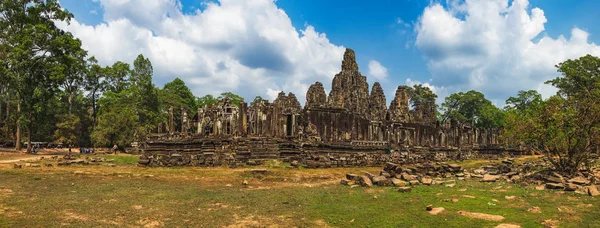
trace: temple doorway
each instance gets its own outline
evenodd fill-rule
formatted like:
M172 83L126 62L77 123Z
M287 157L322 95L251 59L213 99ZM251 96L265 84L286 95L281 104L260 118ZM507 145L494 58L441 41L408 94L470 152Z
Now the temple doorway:
M289 138L290 137L292 136L293 128L292 130L293 126L292 128L293 123L293 119L292 115L286 115L287 122L286 123L286 134Z

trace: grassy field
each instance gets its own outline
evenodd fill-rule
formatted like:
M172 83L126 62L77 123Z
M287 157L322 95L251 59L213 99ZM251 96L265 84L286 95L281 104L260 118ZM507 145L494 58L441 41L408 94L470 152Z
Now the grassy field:
M8 164L0 165L0 227L98 227L124 226L129 227L348 227L494 227L502 223L517 224L523 227L543 227L542 222L550 220L560 227L600 227L600 199L578 194L535 190L533 186L523 186L501 182L493 183L484 183L473 181L457 181L453 188L442 185L415 187L411 193L399 193L392 187L353 188L338 184L345 173L379 172L380 168L290 169L283 164L270 163L266 175L252 174L249 168L144 168L135 166L135 156L119 155L105 157L116 161L118 167L109 167L104 165L86 166L52 167L14 169ZM498 222L470 218L457 214L460 210L505 216L505 220ZM424 208L430 204L447 209L439 215L430 215ZM539 211L527 211L534 207L539 207ZM249 185L241 184L245 179ZM504 197L516 196L511 200Z

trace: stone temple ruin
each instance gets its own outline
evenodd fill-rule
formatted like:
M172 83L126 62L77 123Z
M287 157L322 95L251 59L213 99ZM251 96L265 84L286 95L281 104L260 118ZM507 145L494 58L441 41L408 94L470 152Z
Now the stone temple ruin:
M337 167L375 165L391 162L402 164L429 161L441 161L453 159L466 159L478 156L493 156L505 153L520 153L520 150L503 148L499 139L500 129L477 129L461 123L440 124L435 115L435 101L424 102L410 111L407 86L399 86L390 105L386 106L386 98L380 83L374 83L370 92L366 77L359 72L353 49L346 49L340 71L334 78L329 96L325 91L322 83L316 82L307 90L305 107L301 105L294 94L281 92L272 103L259 99L249 104L242 102L238 107L225 98L213 106L198 108L196 117L188 118L186 112L182 113L181 132L176 132L173 122L173 109L171 107L167 133L155 135L139 148L143 155L138 163L149 166L188 166L252 165L275 159L309 167Z

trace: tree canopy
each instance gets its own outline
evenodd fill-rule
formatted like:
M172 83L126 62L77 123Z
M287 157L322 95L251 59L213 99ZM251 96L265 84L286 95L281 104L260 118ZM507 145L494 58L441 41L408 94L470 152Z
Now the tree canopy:
M472 90L472 91L455 93L445 98L445 100L442 104L442 109L444 112L444 119L459 123L469 124L472 126L480 128L497 128L505 126L504 114L503 111L498 108L480 92Z

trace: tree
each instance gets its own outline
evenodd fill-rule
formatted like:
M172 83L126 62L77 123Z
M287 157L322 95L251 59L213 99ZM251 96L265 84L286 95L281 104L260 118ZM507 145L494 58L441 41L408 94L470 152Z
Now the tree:
M107 78L106 76L107 85L106 89L116 93L118 93L128 88L129 84L128 79L129 81L129 76L131 72L130 65L121 61L117 61L110 67L106 67L107 73Z
M56 126L56 130L54 134L55 141L59 143L63 143L70 146L77 143L77 137L78 131L77 127L79 124L79 119L76 115L70 114L65 114L61 116L61 120Z
M68 112L69 116L72 112L73 100L75 93L83 84L84 80L84 76L86 73L86 64L85 57L87 56L87 52L81 48L81 41L73 37L69 34L62 36L57 40L55 48L59 49L60 55L58 56L60 64L60 72L57 76L59 77L61 87L67 94Z
M511 97L506 100L506 105L507 105L505 109L510 110L516 110L521 113L524 113L528 111L533 110L538 106L542 104L543 101L541 95L535 90L523 91L519 91L517 97Z
M413 109L417 109L422 105L434 105L435 107L435 100L436 100L438 96L428 87L424 86L421 84L417 84L412 87L408 87L408 91L409 101L410 104Z
M202 97L198 98L197 99L197 106L200 107L207 107L215 104L218 103L218 99L217 99L213 96L209 94Z
M21 150L21 126L26 124L28 131L28 149L30 149L31 141L31 131L34 113L46 94L43 90L50 89L54 86L52 71L56 71L56 63L61 37L70 35L55 26L54 21L68 21L72 18L72 14L62 8L57 0L38 1L34 0L1 0L0 5L0 45L6 56L4 65L6 66L5 75L11 83L11 88L17 96L17 112L16 149Z
M123 90L120 94L116 94L109 90L99 102L103 110L98 117L98 124L94 129L91 136L95 146L109 146L115 144L123 146L128 145L132 142L139 125L139 119L134 106L121 103L127 100L127 92Z
M259 102L263 100L265 100L260 96L256 96L253 101L254 102Z
M544 102L542 99L540 94L535 90L531 90L527 91L519 91L517 97L511 97L506 100L505 113L506 126L503 133L504 142L513 145L519 145L523 143L533 148L535 143L535 141L530 133L535 131L535 128L538 127L536 116Z
M158 90L152 82L153 68L150 60L140 54L134 61L134 67L131 72L130 79L131 86L127 89L131 90L131 91L135 101L137 114L138 114L140 125L139 131L136 132L137 140L144 140L146 135L156 127L160 121L160 104L158 98Z
M175 78L172 82L166 83L163 88L163 90L167 93L172 94L179 98L182 102L181 106L182 105L187 109L193 112L197 109L197 105L196 102L195 97L187 86L186 86L184 81L178 78Z
M95 126L97 122L97 108L98 110L97 104L98 94L104 92L107 87L107 79L110 73L110 67L101 67L98 63L94 56L87 60L87 73L85 79L85 87L88 92L89 90L90 99L91 97L92 106L93 126Z
M572 173L576 171L590 159L590 154L594 151L598 151L598 144L600 140L600 58L589 55L577 59L564 61L556 66L562 76L546 82L558 88L558 94L547 101L539 116L539 121L541 125L534 134L540 149L546 153L555 167L562 171Z
M471 126L481 128L496 128L501 127L505 124L504 117L504 113L490 102L492 101L487 100L481 92L472 90L465 93L461 92L452 94L446 98L444 103L442 103L442 108L444 111L444 116L448 119L454 122L466 123L470 123Z
M223 94L222 92L218 98L218 100L223 100L221 99L229 98L230 99L232 104L237 106L239 107L241 102L244 101L244 98L238 95L231 92L224 92Z

